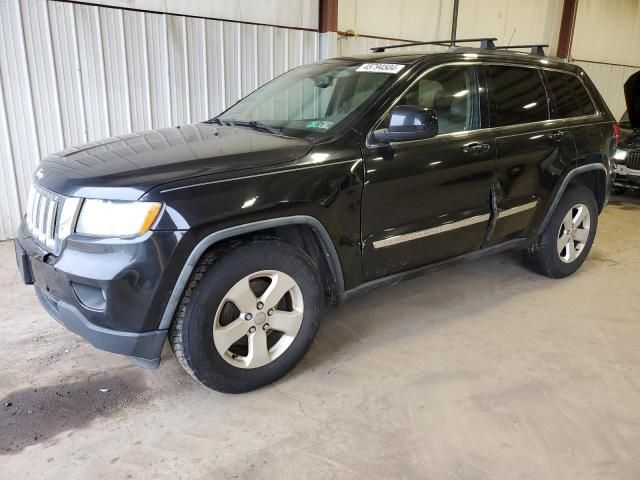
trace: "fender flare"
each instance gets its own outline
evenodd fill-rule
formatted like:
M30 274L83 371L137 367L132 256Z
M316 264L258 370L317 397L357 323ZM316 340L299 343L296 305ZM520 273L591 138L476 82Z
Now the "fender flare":
M277 227L292 225L306 225L311 227L319 236L332 273L334 275L339 293L344 292L344 281L342 269L336 249L327 231L322 223L314 217L303 215L295 215L297 216L281 217L238 225L217 231L203 238L192 250L179 275L163 314L158 328L162 330L169 328L174 316L177 307L193 271L206 250L216 243L236 236Z
M547 213L538 229L538 233L543 232L550 220L561 198L572 179L582 174L590 171L601 170L604 172L606 178L608 179L609 175L605 166L600 163L592 163L594 164L589 164L578 167L568 172L568 173L564 178L561 185L556 194Z

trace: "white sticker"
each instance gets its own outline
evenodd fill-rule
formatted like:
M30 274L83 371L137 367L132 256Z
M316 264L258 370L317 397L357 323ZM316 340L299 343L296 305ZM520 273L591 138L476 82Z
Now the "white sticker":
M370 64L363 64L355 71L359 72L380 73L396 74L402 70L406 65L398 64L376 63Z

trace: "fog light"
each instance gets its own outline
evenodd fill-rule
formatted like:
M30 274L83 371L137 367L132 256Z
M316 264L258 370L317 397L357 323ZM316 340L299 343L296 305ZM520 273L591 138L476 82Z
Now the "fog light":
M80 303L85 307L91 310L105 311L106 306L106 295L103 289L97 287L85 285L80 283L72 282L72 287L75 294Z

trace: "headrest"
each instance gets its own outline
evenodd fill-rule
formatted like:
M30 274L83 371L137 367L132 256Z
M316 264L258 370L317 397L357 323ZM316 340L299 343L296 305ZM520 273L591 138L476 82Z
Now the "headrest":
M453 97L450 108L450 113L454 120L462 121L466 119L467 115L467 100L466 95L465 97L457 98Z
M435 94L433 102L434 107L437 111L439 115L444 114L448 114L452 103L452 97L450 93L444 90L440 90Z

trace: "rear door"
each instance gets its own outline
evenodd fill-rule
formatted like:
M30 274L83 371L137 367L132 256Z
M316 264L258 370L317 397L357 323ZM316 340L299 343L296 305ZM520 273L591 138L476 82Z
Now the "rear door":
M544 75L553 100L551 114L552 118L562 122L564 128L571 132L575 141L577 158L585 157L592 153L599 153L603 139L600 134L601 126L589 126L600 121L597 116L597 110L588 92L580 78L572 73L555 70L544 70Z
M576 157L575 142L571 131L563 122L551 119L552 102L548 94L542 71L535 67L492 64L484 66L488 87L491 111L491 123L496 136L496 176L493 188L498 212L486 245L494 244L530 235L529 230L544 201L551 193L559 176Z

